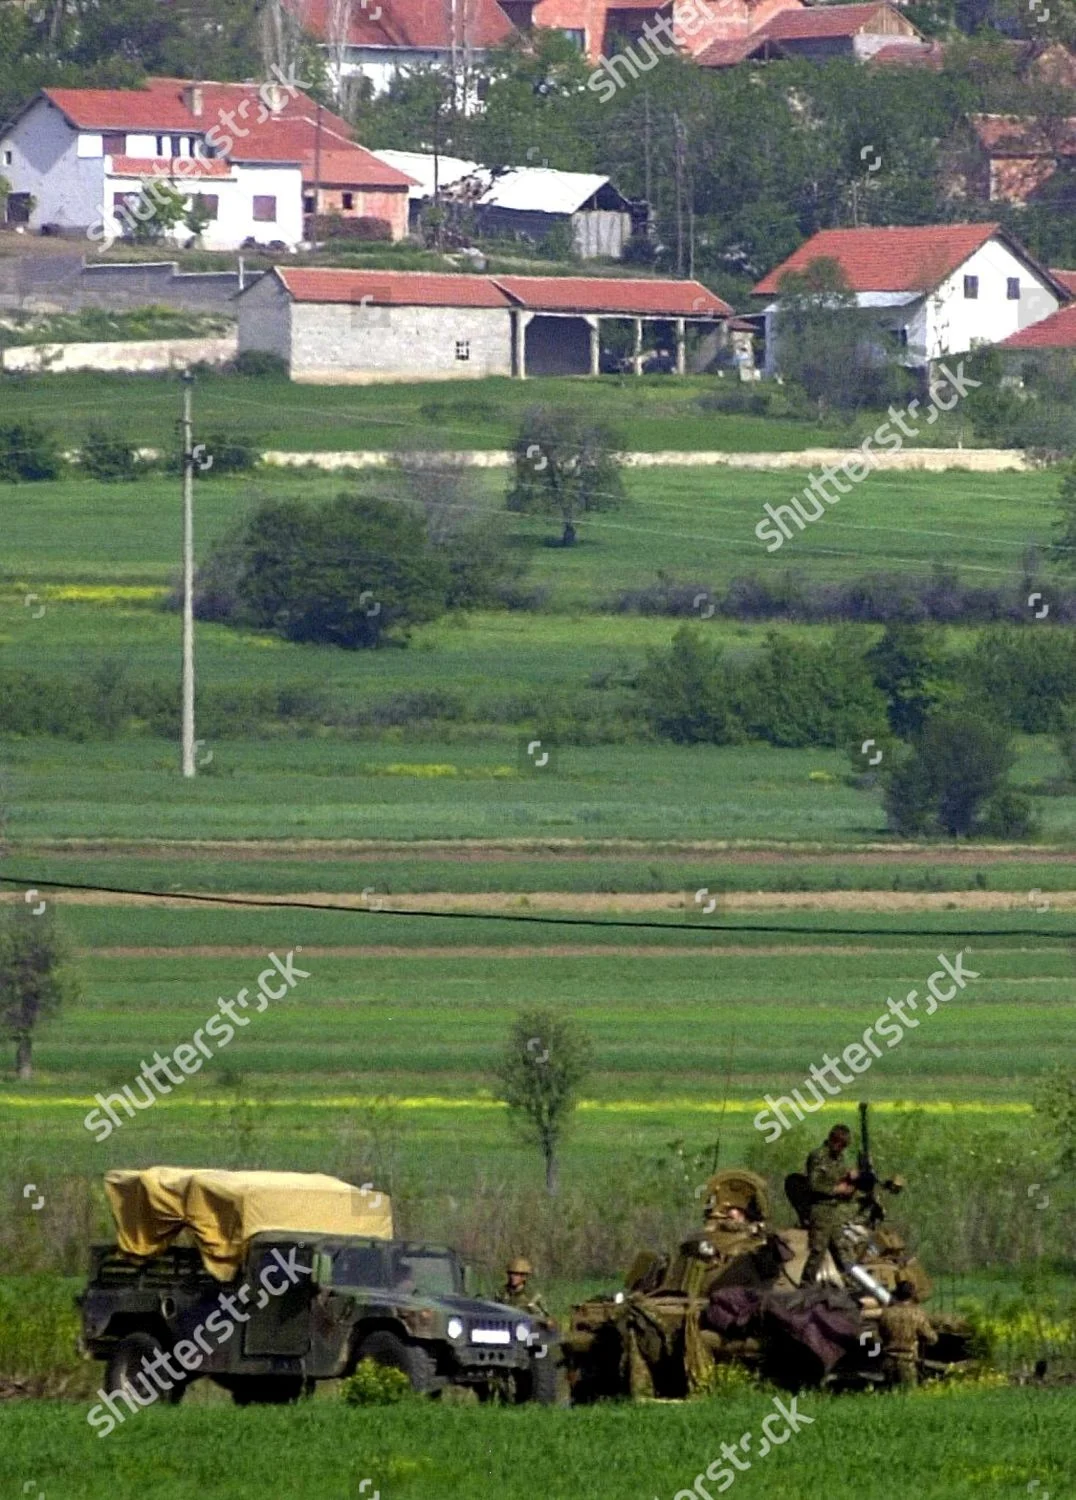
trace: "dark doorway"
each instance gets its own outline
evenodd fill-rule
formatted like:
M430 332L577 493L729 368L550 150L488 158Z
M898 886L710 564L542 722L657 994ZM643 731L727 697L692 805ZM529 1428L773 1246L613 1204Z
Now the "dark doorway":
M527 325L525 331L525 372L529 376L590 374L590 327L583 319L570 317L535 316Z

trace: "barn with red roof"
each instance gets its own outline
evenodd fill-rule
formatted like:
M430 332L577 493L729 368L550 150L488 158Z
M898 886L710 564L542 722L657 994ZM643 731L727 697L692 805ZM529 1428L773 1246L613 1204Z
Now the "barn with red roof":
M599 374L603 325L611 319L634 329L632 368L641 374L648 351L669 347L675 370L686 370L689 328L722 333L732 310L699 282L635 278L498 276L279 266L238 295L239 349L273 353L285 361L292 379L315 383L359 383L491 376Z

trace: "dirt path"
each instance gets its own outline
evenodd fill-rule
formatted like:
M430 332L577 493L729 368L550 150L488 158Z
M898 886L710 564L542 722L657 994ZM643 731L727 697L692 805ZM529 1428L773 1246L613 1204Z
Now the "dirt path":
M588 914L682 912L698 918L700 923L734 912L861 912L894 913L936 911L999 911L1038 914L1076 910L1076 891L1022 892L983 891L915 892L829 890L810 892L735 892L718 895L713 911L706 912L710 897L680 892L648 893L533 892L522 895L510 892L377 894L317 891L268 895L248 892L227 893L228 904L262 906L314 905L342 910L456 912L494 912L523 917L536 912ZM206 909L212 904L178 895L149 896L76 890L43 893L46 900L55 900L58 905ZM24 899L17 890L5 898L10 901Z

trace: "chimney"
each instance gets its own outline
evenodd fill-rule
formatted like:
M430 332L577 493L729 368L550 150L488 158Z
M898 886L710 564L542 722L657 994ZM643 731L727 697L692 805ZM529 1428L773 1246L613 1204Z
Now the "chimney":
M197 118L202 116L204 99L202 86L195 84L189 84L184 87L183 93L184 103L191 114Z

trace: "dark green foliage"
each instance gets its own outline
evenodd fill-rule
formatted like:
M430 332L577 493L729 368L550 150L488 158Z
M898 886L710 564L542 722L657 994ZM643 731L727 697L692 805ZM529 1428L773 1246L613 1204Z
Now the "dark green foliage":
M296 501L274 501L261 504L238 534L233 534L209 563L216 609L231 609L224 619L272 631L294 641L329 643L351 648L376 646L389 640L405 638L410 625L434 618L444 610L448 581L447 565L429 550L423 523L411 508L369 497L343 495L326 505L309 505Z
M79 460L81 468L93 478L103 482L127 481L135 478L138 466L138 458L135 446L123 435L98 426L90 428L80 447Z
M541 1150L545 1165L547 1191L552 1195L557 1189L557 1151L561 1137L577 1101L579 1088L591 1065L592 1050L589 1038L572 1018L547 1010L534 1009L522 1012L515 1021L496 1070L497 1097L507 1105L511 1123Z
M720 651L704 640L697 629L684 625L677 631L667 652L651 652L637 682L646 718L655 734L679 744L707 743L726 744L742 738L742 729L730 699L730 680Z
M1070 464L1062 470L1057 496L1060 514L1055 524L1056 536L1051 549L1051 554L1059 566L1067 572L1076 572L1076 464Z
M937 681L942 653L942 641L920 626L896 623L888 626L880 640L867 651L865 659L875 684L886 697L889 726L895 735L906 740L919 733L926 718L941 697L941 688Z
M237 354L234 363L234 368L237 374L257 378L286 378L288 371L287 362L279 356L266 351L254 350L244 350Z
M749 662L741 670L737 693L740 714L748 735L778 746L836 745L878 734L885 721L885 704L852 635L837 630L829 642L816 645L773 633L769 634L762 659Z
M881 407L901 394L907 378L896 362L897 349L873 314L860 310L837 261L822 259L812 262L803 273L787 273L780 282L780 313L776 327L781 372L823 408L854 411L864 406Z
M1014 729L1030 733L1055 732L1061 728L1066 704L1076 700L1076 644L1070 631L1051 628L1044 623L1021 628L1002 627L982 632L970 654L960 662L958 678L973 699L983 703L992 718Z
M70 969L66 948L56 927L51 907L37 914L21 901L9 907L0 920L0 1029L16 1046L16 1073L21 1080L28 1080L32 1075L32 1045L38 1026L56 1014L65 1002L77 998L78 988Z
M1070 1172L1076 1167L1076 1072L1066 1067L1059 1067L1046 1077L1035 1103L1036 1113L1045 1120L1058 1148L1061 1168Z
M576 539L576 521L586 513L619 508L626 498L617 455L626 445L603 424L592 420L578 407L539 406L528 410L513 447L514 473L506 498L508 511L556 515L563 521L562 545L572 545Z
M984 831L984 819L989 819L995 828L1000 823L1018 823L1026 809L1010 796L1002 800L1002 794L1009 791L1004 782L1014 758L1007 731L996 724L962 710L935 713L909 752L890 768L885 780L885 807L892 828L906 838L926 833L965 837Z
M63 458L55 432L30 420L0 425L0 482L33 481L56 479L63 469Z

